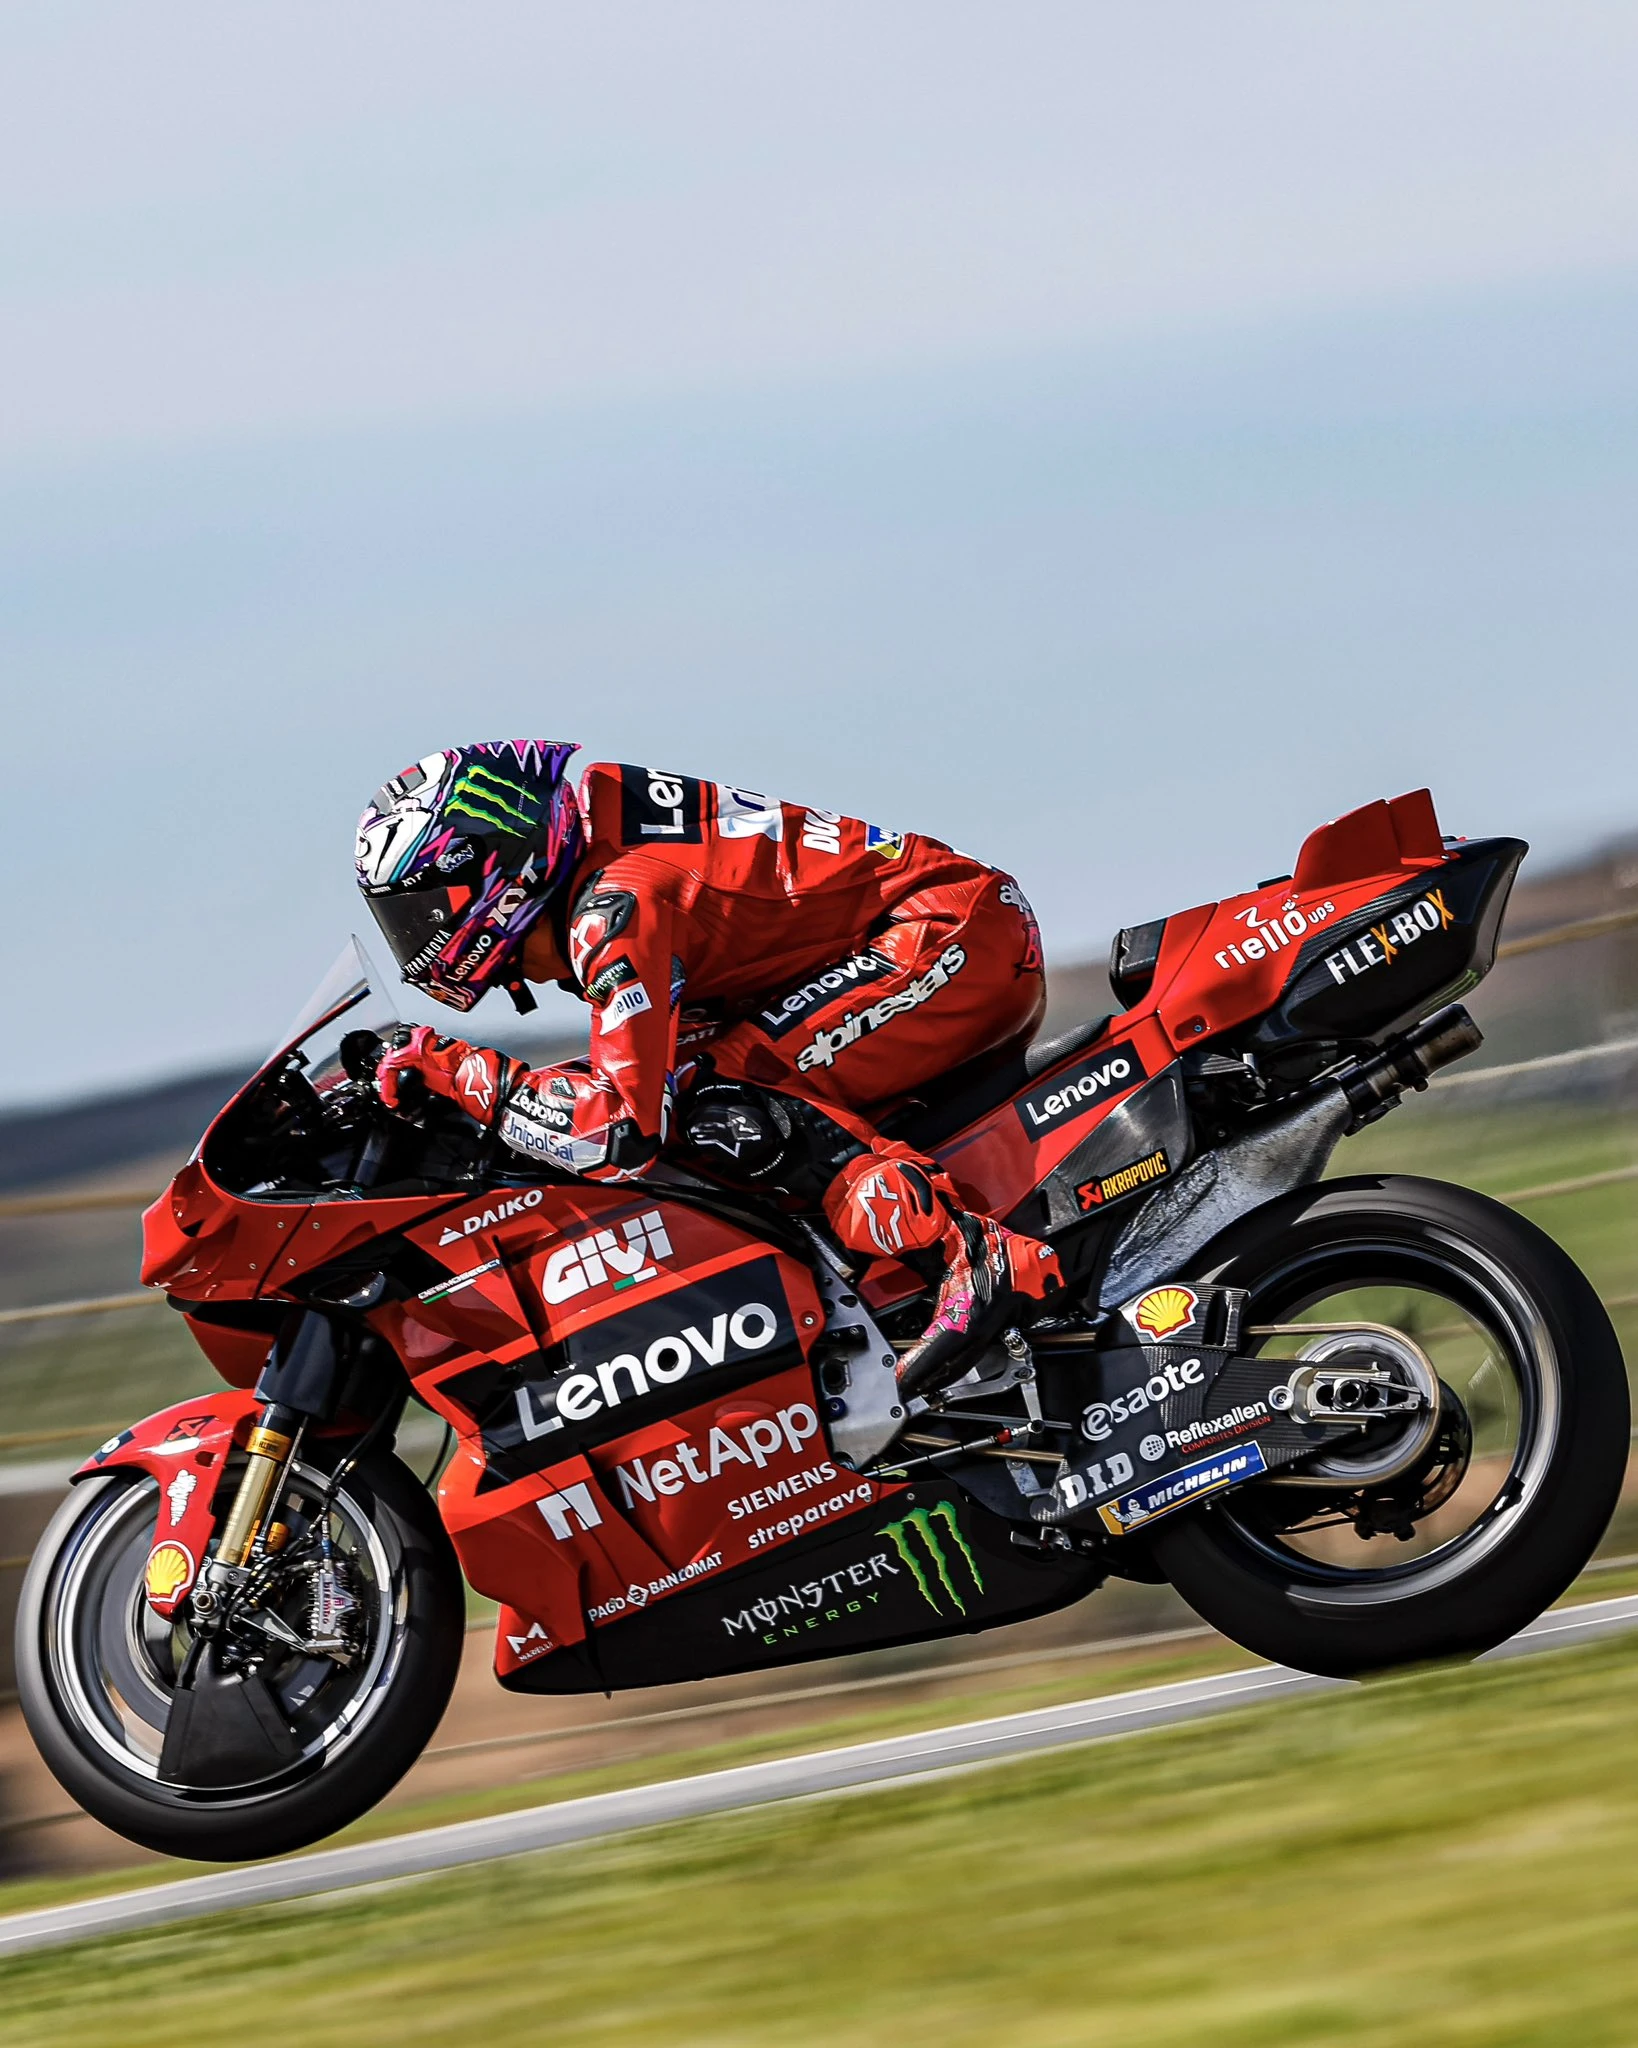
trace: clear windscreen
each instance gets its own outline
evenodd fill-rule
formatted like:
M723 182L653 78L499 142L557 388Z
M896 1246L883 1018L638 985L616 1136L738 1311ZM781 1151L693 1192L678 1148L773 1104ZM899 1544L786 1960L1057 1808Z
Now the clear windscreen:
M383 974L355 933L269 1053L268 1066L288 1052L300 1053L305 1077L323 1097L348 1078L341 1061L341 1045L349 1033L366 1030L384 1038L400 1024L393 998L396 982Z

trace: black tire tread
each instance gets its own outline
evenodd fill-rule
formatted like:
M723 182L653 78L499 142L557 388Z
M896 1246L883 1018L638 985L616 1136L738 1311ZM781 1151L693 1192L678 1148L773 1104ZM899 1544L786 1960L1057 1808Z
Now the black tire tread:
M1156 1560L1182 1596L1208 1621L1243 1646L1278 1663L1333 1676L1353 1676L1403 1663L1479 1655L1526 1626L1569 1588L1597 1547L1620 1495L1628 1458L1630 1405L1624 1360L1613 1327L1591 1284L1559 1245L1525 1217L1474 1191L1411 1176L1369 1176L1323 1183L1270 1203L1232 1226L1202 1255L1197 1275L1246 1285L1258 1263L1299 1235L1332 1225L1350 1214L1418 1218L1465 1233L1523 1285L1546 1324L1558 1357L1562 1413L1557 1446L1539 1492L1507 1539L1450 1584L1374 1608L1320 1608L1230 1537L1211 1506L1160 1523L1150 1538Z
M397 1458L381 1453L362 1464L349 1486L370 1493L377 1510L396 1519L410 1593L406 1640L389 1695L333 1768L326 1768L261 1802L217 1809L141 1793L85 1752L58 1711L40 1643L44 1603L62 1544L89 1508L82 1486L71 1494L40 1541L19 1597L16 1642L19 1698L31 1734L45 1762L69 1794L93 1817L131 1841L163 1853L207 1861L239 1861L283 1854L330 1835L376 1804L420 1755L442 1718L458 1674L465 1632L464 1583L452 1546L426 1488Z

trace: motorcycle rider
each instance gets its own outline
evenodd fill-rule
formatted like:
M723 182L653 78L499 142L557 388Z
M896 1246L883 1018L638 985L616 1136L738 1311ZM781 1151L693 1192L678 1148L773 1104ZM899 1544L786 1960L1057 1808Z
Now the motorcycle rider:
M785 1187L805 1175L841 1245L866 1259L894 1259L941 1285L928 1329L899 1364L906 1393L929 1392L959 1376L973 1353L1007 1325L1026 1319L1062 1284L1053 1250L972 1209L931 1159L881 1135L872 1116L974 1056L1027 1043L1045 1006L1041 951L1034 917L1016 882L936 840L660 770L596 762L574 787L566 771L575 745L519 739L434 752L379 789L359 823L358 882L408 983L462 1012L499 985L530 1010L527 982L557 981L593 1006L590 1057L533 1070L501 1053L417 1027L382 1057L376 1081L382 1101L399 1108L410 1075L522 1152L598 1180L641 1176L671 1137L722 1177Z

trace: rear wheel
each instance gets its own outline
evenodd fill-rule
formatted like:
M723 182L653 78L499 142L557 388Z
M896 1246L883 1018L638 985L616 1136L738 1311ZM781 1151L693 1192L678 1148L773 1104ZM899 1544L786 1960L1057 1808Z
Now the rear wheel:
M143 1574L159 1510L158 1482L144 1474L116 1472L76 1487L41 1540L25 1580L16 1624L19 1695L34 1742L61 1783L90 1814L129 1839L171 1854L214 1861L262 1857L301 1847L338 1829L379 1800L419 1755L443 1715L458 1669L464 1631L464 1588L451 1545L425 1488L396 1460L382 1455L346 1476L328 1507L329 1535L352 1599L351 1662L304 1655L270 1640L259 1670L290 1733L279 1767L246 1782L203 1786L167 1782L161 1763L177 1684L193 1642L186 1622L158 1618L145 1598ZM280 1513L298 1527L323 1517L327 1474L302 1463L293 1469Z
M1312 1671L1344 1676L1397 1663L1484 1651L1530 1622L1570 1585L1595 1549L1618 1498L1627 1462L1630 1420L1626 1373L1612 1325L1584 1275L1549 1237L1509 1209L1467 1190L1405 1176L1334 1182L1273 1202L1225 1232L1202 1261L1201 1277L1250 1290L1245 1325L1365 1322L1401 1330L1434 1366L1441 1389L1441 1430L1412 1469L1385 1483L1380 1431L1363 1433L1352 1470L1347 1450L1323 1461L1324 1485L1253 1484L1156 1527L1151 1540L1157 1565L1204 1618L1258 1654ZM1299 1335L1248 1339L1245 1350L1315 1356L1318 1344Z

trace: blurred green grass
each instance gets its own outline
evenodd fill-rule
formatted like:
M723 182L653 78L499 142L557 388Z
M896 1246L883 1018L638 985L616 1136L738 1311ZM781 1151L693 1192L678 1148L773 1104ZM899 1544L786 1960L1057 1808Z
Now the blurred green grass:
M593 1846L25 1958L0 1967L7 2048L125 2048L237 2037L255 2012L313 2048L479 2033L485 2042L982 2044L1332 2044L1353 2048L1534 2048L1630 2044L1638 1982L1638 1645L1630 1641L1506 1664L1429 1670L1341 1694L882 1792L720 1817Z

